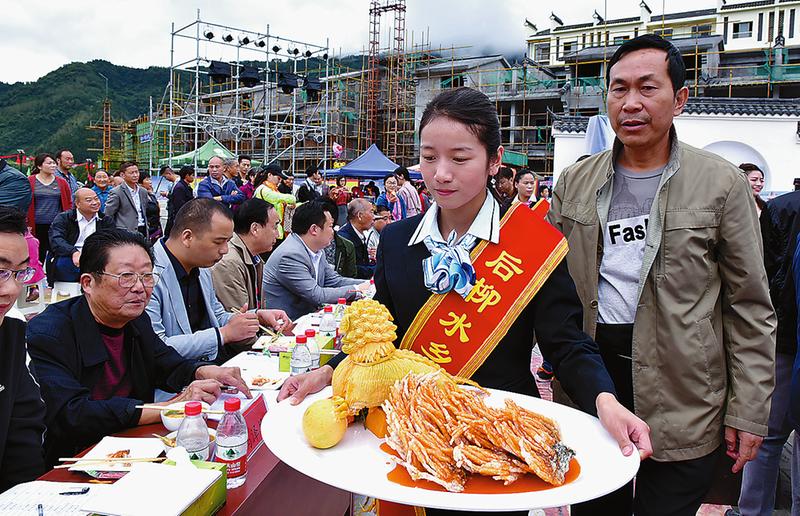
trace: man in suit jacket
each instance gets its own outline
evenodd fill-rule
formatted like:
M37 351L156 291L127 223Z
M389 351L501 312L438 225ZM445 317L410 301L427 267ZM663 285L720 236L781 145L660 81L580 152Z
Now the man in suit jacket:
M82 248L85 239L96 231L106 229L114 228L114 222L112 218L103 215L100 211L101 202L95 191L89 188L81 187L75 193L75 208L58 214L50 226L49 233L50 245L54 258L53 264L55 281L78 282L80 274L78 267Z
M109 195L106 205L105 215L113 219L117 228L139 233L146 237L150 234L145 211L148 201L147 191L138 185L139 173L138 165L134 162L124 162L120 167L120 175L123 179L123 183L113 189Z
M168 215L167 223L165 229L165 236L169 236L173 224L178 211L185 204L194 198L194 193L191 185L192 185L195 179L195 169L190 165L183 165L178 174L179 178L169 195L167 207Z
M333 219L317 200L302 204L296 211L292 223L292 232L280 246L274 251L268 260L264 270L263 290L265 297L265 306L284 310L293 319L314 311L321 305L327 303L336 303L339 298L353 300L367 292L370 286L369 282L339 276L325 259L324 250L334 237Z
M367 247L367 241L368 231L372 228L374 221L373 204L364 199L353 199L348 205L348 222L339 230L339 234L354 244L357 268L357 278L368 279L372 277L374 273L374 265L372 265Z
M254 198L243 202L234 215L234 233L229 242L229 251L210 269L217 297L226 310L238 310L245 305L253 309L261 308L261 288L263 273L263 262L258 255L272 250L277 239L279 218L274 206L263 200ZM257 339L253 338L238 345L229 347L237 351L248 350ZM276 311L275 317L290 323L289 317L282 311Z
M248 306L237 307L241 314L228 313L217 298L210 268L228 252L228 242L232 236L234 227L230 211L219 202L209 199L195 199L186 204L177 216L169 238L158 242L154 247L155 262L154 269L161 277L146 308L154 330L159 337L185 357L218 362L222 362L234 354L228 345L252 339L259 329L259 322L280 330L289 322L282 314L265 311L247 312Z

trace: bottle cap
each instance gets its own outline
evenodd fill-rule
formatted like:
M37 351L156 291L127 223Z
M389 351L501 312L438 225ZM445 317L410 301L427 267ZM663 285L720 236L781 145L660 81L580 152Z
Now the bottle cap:
M370 284L372 285L376 284L375 283L374 279L370 279Z
M346 304L346 298L338 298L338 304Z
M324 312L327 313L332 313L333 309L334 308L330 305L326 305L324 308Z
M316 334L316 330L312 329L309 329L305 330L305 336L308 338L314 338Z
M239 411L241 406L240 399L237 397L233 398L229 398L225 400L224 405L224 410L227 412L232 412Z
M297 336L296 337L296 344L306 344L307 342L307 337L304 335L299 335Z
M202 406L200 402L196 401L187 402L184 406L185 416L194 416L199 415L202 411Z

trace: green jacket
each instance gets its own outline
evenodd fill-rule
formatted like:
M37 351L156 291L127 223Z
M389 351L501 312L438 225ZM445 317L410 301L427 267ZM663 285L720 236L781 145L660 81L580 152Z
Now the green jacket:
M766 435L771 395L774 385L775 317L769 295L763 260L761 234L750 187L740 170L716 155L678 142L673 129L672 151L652 205L640 277L638 302L633 331L632 368L635 413L650 425L655 461L685 461L709 454L722 444L723 425L759 435ZM607 220L613 183L613 156L622 148L618 139L612 151L601 152L567 168L556 185L548 218L567 238L570 250L566 259L584 308L584 330L594 336L597 321L599 268L603 254L602 228Z
M357 278L357 267L355 249L354 244L347 239L335 232L334 237L336 250L335 251L335 263L332 265L338 274L344 277L351 278Z

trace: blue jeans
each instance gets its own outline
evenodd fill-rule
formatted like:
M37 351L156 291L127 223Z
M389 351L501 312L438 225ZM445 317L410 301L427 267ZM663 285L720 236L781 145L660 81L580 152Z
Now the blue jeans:
M743 471L742 484L738 505L741 516L751 516L772 514L775 503L775 494L781 454L784 446L792 430L787 417L793 363L794 357L781 353L776 353L775 372L775 389L773 393L768 425L768 435L764 440L755 459L746 464ZM800 451L797 447L798 439L796 435L794 442L795 447L792 459L792 516L800 516Z
M78 282L80 278L79 268L74 265L71 256L61 256L55 258L53 262L53 271L54 281L73 282Z

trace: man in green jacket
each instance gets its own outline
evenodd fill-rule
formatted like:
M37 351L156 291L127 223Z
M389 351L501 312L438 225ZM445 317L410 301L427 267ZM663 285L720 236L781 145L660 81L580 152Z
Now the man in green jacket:
M654 453L639 469L634 499L632 484L599 500L573 507L572 515L597 514L695 515L713 479L713 471L723 444L736 472L755 457L766 430L774 379L775 319L762 258L762 243L751 192L742 172L718 156L680 143L672 123L688 101L683 60L678 49L658 36L646 35L624 42L609 62L607 108L617 138L612 150L596 154L566 169L555 187L549 219L569 240L568 264L584 307L584 328L599 344L603 359L615 383L620 401L650 426Z

